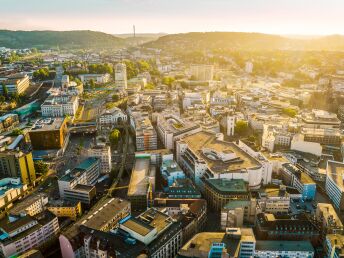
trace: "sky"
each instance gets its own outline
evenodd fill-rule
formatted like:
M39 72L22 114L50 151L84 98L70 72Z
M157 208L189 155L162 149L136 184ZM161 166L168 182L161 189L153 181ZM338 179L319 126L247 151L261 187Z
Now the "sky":
M137 33L155 33L159 32L172 33L181 33L195 31L229 31L258 32L275 34L310 35L344 34L344 0L339 0L0 0L0 29L19 30L93 30L116 34L123 33L131 33L135 23Z

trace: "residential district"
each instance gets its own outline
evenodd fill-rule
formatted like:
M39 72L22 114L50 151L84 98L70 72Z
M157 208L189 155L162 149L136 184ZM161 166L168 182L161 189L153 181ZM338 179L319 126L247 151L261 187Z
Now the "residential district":
M344 103L340 98L344 92L344 59L337 61L335 68L324 73L322 68L332 66L325 59L264 76L257 72L257 60L247 59L240 65L237 59L219 52L204 52L204 59L190 62L181 56L154 48L136 46L111 52L40 50L0 48L1 63L0 70L1 115L0 120L0 257L59 257L68 258L91 257L150 257L154 258L191 257L344 257L344 143L343 139ZM308 78L304 84L300 78Z

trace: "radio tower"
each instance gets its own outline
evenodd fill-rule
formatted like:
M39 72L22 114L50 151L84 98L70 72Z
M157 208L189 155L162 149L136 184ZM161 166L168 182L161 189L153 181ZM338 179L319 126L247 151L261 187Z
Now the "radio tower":
M134 41L134 45L137 46L136 38L136 34L135 25L133 25L133 33Z

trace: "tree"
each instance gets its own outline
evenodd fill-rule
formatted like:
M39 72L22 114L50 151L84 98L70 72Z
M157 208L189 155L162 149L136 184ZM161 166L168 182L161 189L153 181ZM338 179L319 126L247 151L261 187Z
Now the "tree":
M115 95L112 95L112 100L116 102L119 101L119 96L117 94L113 94Z
M2 89L3 95L7 100L8 98L8 89L5 83L3 81L2 85Z
M22 135L24 133L22 129L16 128L12 131L11 135L16 136Z
M166 76L168 77L164 77L162 80L162 83L171 87L172 83L176 80L172 77Z
M118 129L114 129L110 134L109 136L109 140L112 146L113 144L113 146L117 145L120 137L120 131Z
M33 74L33 78L37 80L45 80L49 78L50 78L50 73L48 68L46 67L44 68L43 68L36 70Z
M37 174L41 174L42 175L48 172L49 168L49 165L48 164L43 162L44 161L38 160L40 161L35 161L34 164L35 171Z
M89 82L89 84L92 89L95 88L95 83L93 79L92 78Z
M289 108L284 108L282 111L283 114L288 115L288 116L293 118L294 117L297 115L297 111L295 109Z
M0 95L0 103L4 103L6 100L6 98L2 95Z
M147 83L144 88L146 90L151 90L155 89L155 86L151 83Z
M248 128L248 124L247 122L242 120L238 120L235 125L235 126L234 130L236 134L242 135L247 132Z

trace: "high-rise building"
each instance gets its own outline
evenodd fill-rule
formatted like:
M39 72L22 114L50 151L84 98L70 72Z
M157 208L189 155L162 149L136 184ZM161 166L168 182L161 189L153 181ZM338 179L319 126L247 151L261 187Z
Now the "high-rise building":
M118 63L115 67L115 83L118 89L124 90L122 89L127 89L127 76L126 65L123 63Z
M32 156L32 152L26 152L14 150L6 150L0 153L0 176L5 177L12 177L10 178L20 177L23 184L34 184L36 179L36 175Z

